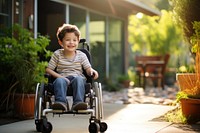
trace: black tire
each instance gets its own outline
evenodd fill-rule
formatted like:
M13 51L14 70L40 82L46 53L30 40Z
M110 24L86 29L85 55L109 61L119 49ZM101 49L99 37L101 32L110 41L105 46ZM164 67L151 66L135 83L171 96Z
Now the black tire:
M100 129L99 124L95 123L90 123L89 128L89 133L98 133L99 129Z
M51 133L51 132L53 128L52 124L49 122L46 123L48 124L43 125L43 128L42 133Z
M100 125L100 132L105 132L106 131L108 127L106 123L105 122L101 122Z
M36 88L35 99L35 100L34 115L36 128L37 132L41 132L42 131L42 127L43 125L41 121L41 111L42 111L40 107L39 109L40 102L39 104L39 100L42 94L39 93L41 93L41 89L44 90L44 84L42 83L38 83Z
M37 132L41 132L42 130L41 131L42 127L42 124L41 123L37 123L36 126L36 128Z
M39 102L41 102L40 99L41 97L43 99L44 85L44 83L38 83L36 90L35 101L35 105L34 114L35 120L39 120L41 118L38 116L41 116L42 110L43 106L42 108L42 103Z

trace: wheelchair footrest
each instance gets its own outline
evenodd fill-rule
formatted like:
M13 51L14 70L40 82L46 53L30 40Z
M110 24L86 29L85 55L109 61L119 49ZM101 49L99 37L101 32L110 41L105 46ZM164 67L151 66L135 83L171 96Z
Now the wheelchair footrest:
M93 115L94 111L93 109L81 110L76 111L72 110L68 111L58 110L49 109L45 109L44 111L43 109L43 116L44 116L49 113L60 114L91 114L92 113Z

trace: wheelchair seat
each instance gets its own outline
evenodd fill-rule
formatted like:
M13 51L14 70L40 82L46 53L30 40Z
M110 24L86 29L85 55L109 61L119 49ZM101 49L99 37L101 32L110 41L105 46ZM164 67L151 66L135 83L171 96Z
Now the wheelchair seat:
M70 110L66 111L60 110L54 110L51 108L53 100L52 96L54 95L53 88L53 84L54 78L46 73L45 75L48 79L48 83L38 83L36 87L35 106L35 120L36 130L39 132L45 133L49 133L52 131L53 127L51 123L47 121L47 114L49 113L53 113L54 115L59 114L57 115L66 114L74 114L72 115L79 114L87 115L89 114L91 115L89 119L89 128L88 128L90 133L105 132L107 129L107 124L104 122L100 122L103 118L103 111L102 92L101 83L95 82L93 81L92 77L88 76L87 75L85 71L82 73L86 76L87 80L85 86L85 101L88 105L88 109L86 110L76 110L78 111ZM87 44L85 39L81 39L80 42L83 46L81 49L76 50L80 50L85 53L88 58L88 59L91 63L91 56L89 52L89 45ZM67 96L72 96L72 89L68 89Z

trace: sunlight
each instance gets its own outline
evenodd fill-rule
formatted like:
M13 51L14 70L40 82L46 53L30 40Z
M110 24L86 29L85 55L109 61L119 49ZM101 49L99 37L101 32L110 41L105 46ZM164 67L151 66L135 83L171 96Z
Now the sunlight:
M139 19L143 18L143 13L139 12L136 14L137 19L138 18Z
M116 112L109 112L110 115L106 114L109 117L106 117L105 121L108 123L109 127L107 131L107 132L112 133L119 133L123 132L127 133L138 132L138 131L147 133L152 132L152 133L159 130L163 125L157 125L160 123L154 122L151 120L160 116L161 116L167 112L172 109L172 106L164 106L148 104L130 104L126 105L112 104L110 108L112 107L113 109L113 107L117 109L117 108L121 107L120 109L115 111ZM142 122L144 125L145 128L141 129L141 127L139 126ZM144 123L148 123L148 126L147 124L145 125ZM109 108L110 107L106 106L107 107Z

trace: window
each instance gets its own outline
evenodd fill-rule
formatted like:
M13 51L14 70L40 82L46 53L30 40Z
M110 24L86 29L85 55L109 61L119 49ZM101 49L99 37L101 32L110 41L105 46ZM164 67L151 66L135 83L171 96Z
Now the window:
M110 18L109 21L109 36L108 40L109 44L109 67L110 65L109 72L109 76L111 79L115 79L119 76L115 74L119 74L123 72L123 41L124 43L123 36L124 35L123 28L123 21L116 19Z
M98 15L99 14L90 13L89 33L90 38L90 42L92 58L93 67L98 71L100 75L99 79L102 81L106 76L106 52L105 35L105 28L106 20L104 16Z
M12 1L10 0L0 0L0 33L1 35L1 31L5 28L11 26L11 13L12 9L11 11L12 3L11 5Z
M47 0L39 0L38 7L39 8L38 11L38 32L44 35L46 35L50 36L50 40L51 40L50 44L47 48L53 51L54 51L61 47L60 46L57 39L56 34L58 27L65 23L66 15L66 5ZM47 7L49 8L46 8Z
M69 23L72 24L76 25L79 29L81 33L81 38L86 38L86 11L82 9L71 6L69 8Z

